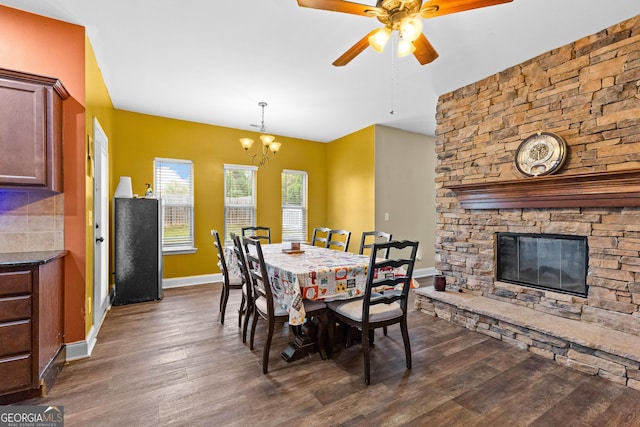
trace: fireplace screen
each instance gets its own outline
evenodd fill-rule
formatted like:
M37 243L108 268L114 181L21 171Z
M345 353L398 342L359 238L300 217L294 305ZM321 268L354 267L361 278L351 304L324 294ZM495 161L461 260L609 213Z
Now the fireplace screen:
M587 237L543 234L497 233L497 280L582 296L587 296L586 277L588 261Z

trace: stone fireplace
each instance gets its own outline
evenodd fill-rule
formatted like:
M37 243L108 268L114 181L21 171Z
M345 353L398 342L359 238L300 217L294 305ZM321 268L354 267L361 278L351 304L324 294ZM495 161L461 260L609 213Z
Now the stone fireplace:
M640 17L635 17L440 97L437 110L436 231L436 268L447 278L447 293L434 292L419 303L425 311L442 316L570 366L640 389L640 309L640 92ZM563 235L585 239L586 286L583 291L547 290L497 279L496 237L517 234L531 235ZM535 132L553 132L565 138L569 148L566 164L555 175L529 178L520 177L514 164L514 153L520 142ZM519 313L538 313L549 321L540 325L533 315L521 317ZM560 320L555 332L552 319ZM482 313L471 312L476 305Z

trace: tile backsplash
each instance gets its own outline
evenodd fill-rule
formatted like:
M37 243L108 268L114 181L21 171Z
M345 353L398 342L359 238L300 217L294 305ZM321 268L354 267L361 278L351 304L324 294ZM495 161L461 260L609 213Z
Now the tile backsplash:
M0 190L0 253L24 252L52 250L64 250L64 194L43 190Z

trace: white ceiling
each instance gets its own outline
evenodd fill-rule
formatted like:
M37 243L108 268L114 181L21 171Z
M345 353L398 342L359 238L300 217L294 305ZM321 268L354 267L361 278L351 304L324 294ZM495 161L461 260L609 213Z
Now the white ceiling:
M0 4L85 26L114 105L120 109L247 130L255 130L260 121L259 101L266 101L265 122L268 131L277 135L327 142L374 124L380 124L432 136L435 131L435 110L438 96L617 23L640 13L640 0L515 0L511 3L424 20L424 33L441 56L430 64L420 66L413 56L392 60L389 45L382 55L368 48L345 67L331 66L334 60L371 30L382 25L374 18L298 7L295 0L72 0L0 0ZM362 2L373 6L375 0Z

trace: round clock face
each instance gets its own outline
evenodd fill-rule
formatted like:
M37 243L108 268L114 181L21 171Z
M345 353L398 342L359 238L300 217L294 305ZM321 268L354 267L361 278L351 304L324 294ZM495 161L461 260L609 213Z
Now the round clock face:
M528 137L521 143L516 151L515 166L520 173L525 176L539 176L552 174L560 168L566 159L567 151L566 143L560 136L546 132L539 132Z

